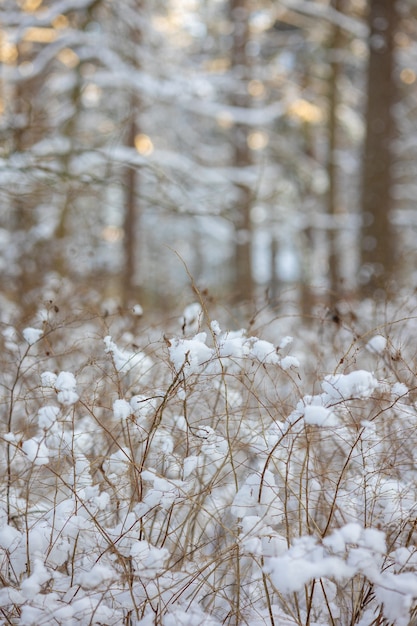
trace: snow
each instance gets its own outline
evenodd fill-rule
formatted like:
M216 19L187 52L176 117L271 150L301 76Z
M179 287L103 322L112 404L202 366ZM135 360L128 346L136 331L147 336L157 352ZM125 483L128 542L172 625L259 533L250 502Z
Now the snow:
M300 364L299 359L293 356L288 355L282 358L281 358L279 362L280 366L284 371L289 369L292 368L296 369L300 367Z
M43 441L39 437L35 437L22 442L22 449L29 461L33 462L36 465L43 465L49 463L49 451L47 447Z
M239 490L233 500L231 508L231 514L238 518L243 518L247 516L261 515L266 523L275 524L282 520L283 513L283 509L281 501L279 497L279 491L272 473L267 471L261 481L261 476L257 474L251 474Z
M384 616L388 623L392 623L396 626L410 626L410 612L413 607L417 593L417 579L415 575L409 574L404 574L401 578L411 584L401 585L402 589L389 589L395 580L386 580L384 585L375 585L375 597L384 607ZM394 586L398 586L398 577Z
M8 551L12 550L14 545L15 545L20 541L21 537L21 533L15 528L6 524L0 529L0 547L4 550Z
M321 406L317 406L307 405L304 410L304 420L306 424L309 424L323 426L333 426L338 424L338 420L334 415L331 410Z
M50 573L48 571L45 567L41 560L35 558L34 569L32 574L22 582L21 587L21 591L24 597L28 599L32 599L40 593L43 584L47 582L51 577Z
M392 384L391 391L392 395L400 397L402 396L406 396L409 392L409 390L407 386L403 383L398 382L393 385Z
M54 387L57 379L57 375L56 374L52 372L46 371L41 374L41 384L45 387L55 388Z
M133 314L138 317L141 317L143 314L143 307L139 304L135 304L132 309Z
M380 335L375 335L370 339L366 345L367 350L372 353L381 355L385 351L387 344L387 340L384 336Z
M352 398L369 398L378 387L378 382L370 372L362 370L358 370L345 375L344 374L330 375L326 376L322 384L322 388L330 400L338 400Z
M119 399L114 401L113 406L113 412L115 419L120 420L124 420L128 418L132 413L132 408L130 403L123 399Z
M279 350L282 350L293 343L293 337L289 336L286 336L280 340L278 346Z
M152 339L152 357L148 356L143 333L135 336L131 326L123 334L119 317L113 327L121 338L117 344L110 334L98 338L89 325L85 345L71 332L71 345L80 345L80 353L62 349L48 359L35 357L10 330L6 334L18 381L14 413L0 441L3 451L4 496L0 505L0 574L5 582L0 590L1 609L16 623L118 624L141 606L138 624L154 623L155 614L150 607L161 606L161 624L221 624L236 608L236 580L240 582L242 620L264 626L270 622L266 585L275 621L294 626L293 614L318 626L351 621L351 587L358 584L375 592L355 620L367 626L379 615L394 625L407 626L417 598L417 552L409 534L415 519L416 408L411 395L412 377L391 368L363 342L342 373L334 370L334 344L328 351L329 370L317 375L316 355L301 338L296 338L297 357L291 353L292 339L280 319L265 339L258 330L252 335L245 328L224 329L218 320L206 320L197 304L173 319L170 339ZM7 466L12 478L7 491ZM365 369L372 362L376 373Z
M357 153L364 129L360 103L369 32L358 1L354 17L323 1L240 2L181 0L169 2L70 0L2 2L2 75L0 184L2 188L0 239L2 365L0 369L1 406L0 459L0 623L21 625L242 626L414 625L417 602L417 424L415 339L417 328L414 258L414 206L412 158L408 159L394 198L405 208L393 213L407 261L401 302L356 301L360 217L355 182L361 170ZM321 45L335 27L349 34L343 88L337 112L342 141L336 155L342 210L337 219L322 213L327 188L325 118L316 126L290 115L299 103L323 118L326 108L324 89L330 57ZM337 235L346 299L338 307L340 325L322 310L327 304L330 233ZM251 243L254 295L238 308L230 287L235 281L236 243ZM403 147L416 149L412 87L398 105ZM138 173L137 206L141 224L125 233L127 170ZM147 155L128 145L132 114L154 149ZM232 55L246 18L250 32L241 66ZM416 45L400 46L398 64L415 69ZM132 236L135 270L126 278L126 248ZM240 220L246 191L251 200L250 227ZM235 146L249 149L248 164L237 163ZM314 69L315 81L303 81L305 60ZM31 27L52 40L29 42ZM286 13L298 28L280 30ZM248 6L246 11L227 12L231 4ZM148 308L161 300L163 311ZM313 297L302 298L303 286Z
M201 324L203 320L204 314L202 307L200 303L195 302L189 305L184 309L182 317L180 319L181 328L188 333L196 333L200 330Z
M113 569L107 566L96 564L88 571L79 573L76 578L76 583L85 589L93 589L100 586L104 584L108 584L116 575Z
M130 553L134 569L141 573L142 576L149 577L153 577L157 572L162 570L165 562L168 558L169 554L165 548L159 549L151 545L146 541L136 541L132 547Z
M280 344L277 348L270 342L254 337L247 337L245 330L221 332L219 323L215 321L211 324L215 346L211 349L207 344L207 332L201 332L190 339L173 338L170 342L169 352L171 361L177 371L183 370L188 374L194 374L203 370L214 371L219 368L219 364L216 360L216 356L221 358L222 366L231 369L239 368L239 361L245 358L253 359L266 365L278 365L284 370L299 367L299 362L297 358L290 355L283 357L279 356ZM281 345L285 347L291 343L291 338L286 336Z
M224 333L218 333L216 337L217 344L217 349L220 356L226 359L241 359L248 355L250 349L247 340L246 333L243 329L239 331L227 331Z
M305 536L297 541L283 555L268 559L265 568L277 589L282 593L289 593L300 591L306 584L312 580L325 577L341 581L354 577L355 569L340 558L332 556L328 556L312 537Z
M48 406L41 407L38 412L38 424L39 428L47 430L49 428L55 423L60 411L58 407L51 405L46 405Z
M17 442L17 439L15 434L13 433L5 433L3 436L4 440L8 442L15 443Z
M213 356L213 350L206 346L207 334L204 332L198 334L191 340L187 340L175 338L171 341L171 345L169 349L170 358L177 372L183 369L188 374L198 373L203 368L208 365Z
M65 406L69 406L74 404L78 401L79 397L76 391L77 383L74 375L70 372L61 371L58 375L55 381L54 386L57 391L57 399L59 403Z
M129 404L130 408L130 412L133 412L138 417L146 418L154 414L157 406L157 402L155 398L149 398L144 395L134 395L130 400ZM125 408L126 412L127 412L127 407Z
M36 343L43 335L43 330L27 327L22 332L23 336L25 340L30 346Z
M277 351L274 345L269 342L263 340L259 340L255 336L250 343L249 356L257 359L261 362L268 363L279 363L280 360L278 356Z
M387 549L385 535L382 531L370 528L363 528L358 522L351 522L336 530L330 535L323 539L323 545L329 548L335 553L343 554L349 544L353 546L359 545L384 555Z
M105 352L111 354L116 370L121 373L126 373L133 372L138 377L145 377L149 372L153 364L152 359L140 351L136 352L132 352L122 348L119 348L112 340L111 336L107 336L104 338L105 348Z

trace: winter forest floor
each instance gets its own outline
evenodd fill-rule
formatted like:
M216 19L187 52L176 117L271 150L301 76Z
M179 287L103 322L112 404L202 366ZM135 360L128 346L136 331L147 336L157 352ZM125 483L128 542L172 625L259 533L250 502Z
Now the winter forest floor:
M2 361L0 371L2 415L0 505L0 624L43 625L57 624L163 626L275 625L279 626L416 624L417 617L417 561L416 538L417 438L416 369L417 299L411 296L378 306L369 300L345 308L337 318L318 311L307 321L292 311L275 313L266 308L247 319L243 329L195 293L195 302L163 323L153 321L152 314L137 307L127 312L88 313L48 300L26 324L1 323Z

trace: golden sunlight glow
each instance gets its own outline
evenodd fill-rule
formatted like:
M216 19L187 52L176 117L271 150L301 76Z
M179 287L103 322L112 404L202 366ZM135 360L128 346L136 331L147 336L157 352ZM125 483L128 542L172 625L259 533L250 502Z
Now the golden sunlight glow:
M217 124L224 129L228 129L234 126L234 120L232 114L227 111L221 111L216 117Z
M80 60L78 56L72 49L68 48L64 48L57 54L57 58L62 64L71 69L76 67L79 64Z
M43 0L25 0L22 7L23 11L28 12L34 12L39 8L42 3Z
M172 30L172 26L168 17L164 16L157 15L152 17L152 22L154 29L162 33L168 33Z
M213 59L208 61L204 63L204 69L211 73L223 73L227 71L230 67L230 59L226 58L219 58Z
M300 98L296 100L290 104L287 110L288 115L293 118L303 122L314 124L321 122L323 119L323 114L321 110L318 106Z
M0 32L0 62L7 64L12 64L16 62L18 57L18 50L15 44L8 41L7 40L3 33Z
M5 110L5 106L4 102L0 97L0 115L2 115L3 114Z
M265 95L265 88L262 82L258 80L251 80L248 84L247 89L248 93L253 97L257 98L261 97Z
M408 85L409 85L413 84L416 80L416 74L414 70L410 68L405 68L401 71L400 76L400 78L402 82Z
M366 58L369 52L368 46L365 42L359 39L355 38L350 45L350 48L353 54L357 57L362 59Z
M394 40L396 45L401 48L408 48L410 47L412 42L410 38L406 33L400 31L395 34Z
M170 38L178 47L183 48L187 46L192 42L192 38L184 26L184 13L182 9L172 7L163 15L156 15L152 17L152 24L154 29L159 32Z
M69 26L69 22L68 18L64 15L60 14L54 18L52 22L52 26L57 29L61 29L66 28Z
M52 28L30 27L25 32L23 38L24 41L39 43L51 43L57 39L57 35L56 30Z
M148 156L154 151L154 147L150 137L144 134L138 134L135 138L134 143L136 150L142 155Z
M122 240L124 237L124 231L122 228L112 225L108 225L102 229L101 234L101 238L105 241L109 243L115 243Z
M264 131L254 131L248 134L247 141L248 146L252 150L262 150L268 145L269 141L269 135Z
M102 95L102 90L99 86L94 83L89 83L84 87L81 98L83 105L88 108L92 108L96 106L100 102Z

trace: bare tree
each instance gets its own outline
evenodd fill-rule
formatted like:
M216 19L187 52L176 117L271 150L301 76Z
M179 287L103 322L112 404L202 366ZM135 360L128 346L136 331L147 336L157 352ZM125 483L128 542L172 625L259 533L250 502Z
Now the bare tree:
M124 240L124 265L121 286L121 297L124 307L138 295L134 292L138 290L137 283L137 254L140 214L139 186L140 184L139 173L133 163L126 166L125 183ZM129 60L132 71L136 72L140 69L139 48L142 39L140 13L143 9L142 3L137 1L132 18L132 23L128 25L129 44L128 48ZM127 123L128 127L126 139L126 146L134 150L136 139L139 133L139 118L140 100L136 91L132 91L131 95L129 115ZM133 8L128 5L131 12ZM136 18L135 12L140 18Z
M252 231L250 214L252 202L252 192L250 186L245 184L239 184L238 204L235 214L236 249L235 260L235 277L234 294L237 301L249 301L253 298L254 284L252 273ZM233 43L231 59L233 72L238 80L239 91L233 95L233 104L242 107L250 106L249 96L246 90L246 81L249 71L249 60L247 52L249 39L249 11L245 0L230 0L230 13L233 26ZM252 162L251 152L248 143L248 131L244 125L236 124L233 130L234 164L237 168L244 168L250 166Z
M391 282L395 275L395 240L391 221L392 203L392 192L393 140L395 133L395 123L393 108L396 98L396 87L393 75L395 46L394 39L397 30L398 18L397 6L395 0L370 0L368 21L369 29L369 61L367 87L366 126L366 135L363 160L362 203L363 228L362 233L362 254L364 289L365 293L373 293L378 289L389 290Z
M344 34L339 25L335 24L332 29L329 45L330 58L329 93L328 143L327 166L329 185L327 197L327 213L334 219L333 227L329 231L329 253L328 258L330 285L330 304L333 305L339 296L341 288L341 273L337 231L335 221L339 212L338 201L338 188L337 184L338 172L336 161L336 153L338 146L338 135L337 108L340 100L339 87L339 81L342 68L340 52L344 42ZM343 2L339 0L332 0L331 5L336 11L342 11Z

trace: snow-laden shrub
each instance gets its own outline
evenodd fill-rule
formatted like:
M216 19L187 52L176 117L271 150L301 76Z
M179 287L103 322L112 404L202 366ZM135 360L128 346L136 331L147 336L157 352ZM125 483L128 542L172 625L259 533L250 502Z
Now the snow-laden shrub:
M0 623L29 625L70 624L182 625L257 624L293 625L322 624L410 624L417 600L416 512L417 414L412 397L413 368L398 351L407 326L414 331L414 321L382 328L362 338L345 328L333 331L333 347L327 351L322 338L314 344L306 329L298 328L301 339L275 335L274 342L243 330L222 330L218 321L207 322L191 307L186 310L177 331L151 341L126 331L120 318L101 332L102 320L43 326L42 330L5 328L3 332L1 468L0 529ZM310 363L320 360L329 364L320 376ZM335 364L333 350L338 341L340 352Z

